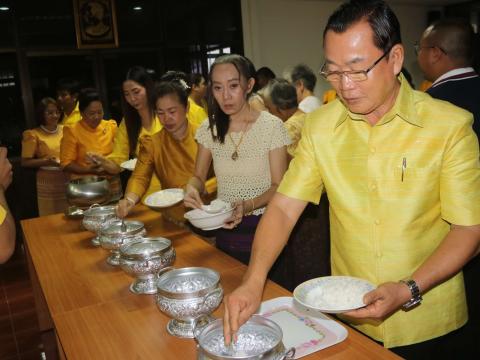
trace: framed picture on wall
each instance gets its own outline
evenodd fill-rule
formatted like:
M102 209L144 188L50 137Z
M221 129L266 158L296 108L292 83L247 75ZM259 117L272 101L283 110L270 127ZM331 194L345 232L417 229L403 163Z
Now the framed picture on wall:
M78 48L107 48L118 47L118 39L116 23L115 7L114 0L73 0L77 45Z

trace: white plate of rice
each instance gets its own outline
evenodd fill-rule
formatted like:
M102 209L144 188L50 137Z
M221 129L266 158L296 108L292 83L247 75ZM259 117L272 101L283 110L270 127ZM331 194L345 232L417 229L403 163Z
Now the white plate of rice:
M136 165L137 159L135 158L126 161L120 164L120 167L127 170L132 171L134 170Z
M353 277L345 276L327 276L309 280L297 286L294 291L294 297L299 303L312 309L327 313L341 313L360 308L365 306L363 300L363 296L367 293L376 288L376 286L365 280Z
M143 201L144 205L145 205L153 209L160 209L172 206L182 201L184 197L184 193L183 189L179 188L172 188L170 189L166 189L155 192L147 196Z

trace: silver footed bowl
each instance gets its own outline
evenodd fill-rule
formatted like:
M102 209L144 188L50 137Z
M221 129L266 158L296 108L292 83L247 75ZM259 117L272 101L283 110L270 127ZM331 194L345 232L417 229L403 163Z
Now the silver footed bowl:
M95 176L92 175L72 180L66 184L66 193L67 201L72 205L82 208L86 208L94 204L100 204L108 202L110 199L110 186L108 181L105 177Z
M244 359L252 360L256 359L269 360L276 360L293 359L295 352L294 346L286 351L282 341L283 333L280 327L274 322L259 315L253 315L245 324L241 326L237 333L237 341L229 346L225 345L223 333L223 319L218 319L208 324L199 330L195 329L195 337L197 341L197 358L202 360L211 359Z
M99 235L100 244L103 248L111 251L111 255L107 259L107 263L113 266L117 266L120 265L120 254L119 250L121 246L131 242L146 235L146 231L143 223L139 221L125 220L124 223L125 227L122 226L122 220L113 220L100 230L100 237Z
M160 270L169 266L174 262L176 255L175 251L170 240L160 237L146 237L137 239L120 247L120 265L123 270L137 279L130 285L130 290L136 294L153 294L157 292L156 279L156 275Z
M200 267L188 267L171 270L161 270L157 282L157 290L156 301L158 308L172 318L167 325L167 331L172 335L183 338L194 338L194 333L195 319L205 314L204 320L207 321L209 315L218 307L222 300L223 296L223 290L220 283L220 277L219 273L212 269Z
M94 246L100 246L100 242L99 237L100 231L103 227L108 226L110 222L117 219L115 206L101 206L97 204L93 204L89 209L83 211L83 218L82 223L83 227L89 231L96 233L96 235L91 241Z

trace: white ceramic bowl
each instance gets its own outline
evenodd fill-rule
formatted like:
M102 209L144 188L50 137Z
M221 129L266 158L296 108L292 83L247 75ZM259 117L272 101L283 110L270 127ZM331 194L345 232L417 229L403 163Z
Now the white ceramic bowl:
M143 204L154 210L160 210L177 204L181 202L184 197L184 193L183 189L177 188L173 188L169 189L166 189L155 192L149 195L144 199Z
M217 213L212 214L200 209L195 209L188 212L184 216L192 225L205 231L217 229L223 227L225 221L232 216L234 208L229 205L222 211Z

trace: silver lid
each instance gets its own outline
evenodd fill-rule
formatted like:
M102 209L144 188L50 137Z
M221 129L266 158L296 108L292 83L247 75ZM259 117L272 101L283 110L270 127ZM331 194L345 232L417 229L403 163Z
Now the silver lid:
M120 248L120 253L123 258L131 260L147 260L161 255L169 251L172 247L171 241L165 238L160 237L154 238L150 238L146 237L134 241L129 243L125 245Z
M122 220L116 220L111 222L107 225L101 230L102 234L108 236L116 235L123 236L130 236L138 234L144 229L144 225L141 221L124 220L126 230L122 232Z
M168 271L159 276L157 283L158 293L166 297L180 299L203 296L207 294L218 286L220 280L220 276L218 272L209 268L199 267L188 267Z

